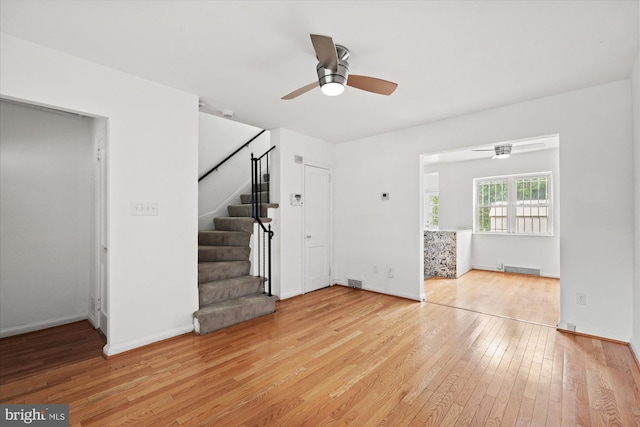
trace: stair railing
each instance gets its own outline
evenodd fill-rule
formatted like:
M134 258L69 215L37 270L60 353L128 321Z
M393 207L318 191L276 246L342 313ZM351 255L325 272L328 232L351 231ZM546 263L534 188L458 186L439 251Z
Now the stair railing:
M222 165L233 157L244 148L250 146L248 145L252 142L265 132L267 130L263 130L261 131L249 140L243 144L233 152L203 175L198 179L198 182L202 181L205 178L210 174L218 169Z
M272 289L271 280L272 276L271 259L271 249L274 233L271 229L271 225L265 226L260 217L267 217L267 209L266 204L270 201L263 198L262 186L264 182L270 182L269 165L269 153L276 148L273 146L259 157L255 157L251 152L252 199L252 216L259 226L260 229L256 237L257 261L257 274L262 277L266 286L265 292L272 297ZM267 171L263 173L263 168Z

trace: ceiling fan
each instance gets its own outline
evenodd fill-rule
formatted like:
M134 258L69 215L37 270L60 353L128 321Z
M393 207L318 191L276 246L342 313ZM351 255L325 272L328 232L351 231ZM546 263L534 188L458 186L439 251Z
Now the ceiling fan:
M474 149L471 151L494 151L495 155L491 159L504 159L509 158L513 150L517 151L518 150L526 148L530 148L536 146L544 146L545 144L541 142L534 142L536 143L523 144L515 146L511 143L497 144L490 148Z
M321 35L311 34L310 37L319 62L316 68L319 81L311 83L296 90L284 96L280 99L287 100L293 99L319 86L324 94L330 96L340 95L344 90L346 85L366 91L384 95L389 95L393 93L397 87L396 83L372 77L357 75L349 75L349 65L347 61L349 59L350 53L346 47L334 43L331 37Z

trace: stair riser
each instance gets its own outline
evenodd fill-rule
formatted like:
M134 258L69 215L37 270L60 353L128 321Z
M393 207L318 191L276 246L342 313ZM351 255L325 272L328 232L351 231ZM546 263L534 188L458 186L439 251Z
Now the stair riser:
M214 218L214 225L217 230L234 231L240 231L248 233L253 233L254 220L251 218L230 218L220 217L218 218Z
M261 203L269 203L270 201L269 197L269 192L260 192L258 198L258 202ZM250 194L242 194L241 197L241 203L244 204L251 204L252 202L252 195Z
M252 217L252 205L236 205L234 206L228 206L228 210L229 216L234 217ZM267 208L263 206L258 206L259 216L262 217L267 217Z
M198 238L198 246L232 246L249 247L251 234L246 232L222 231L209 231L207 232L200 232Z
M264 192L269 190L269 182L263 182L260 184L254 184L254 189L260 192Z
M234 284L217 285L215 282L204 284L199 287L199 305L201 308L211 304L213 304L240 297L264 292L262 281L258 279L258 280L248 280L242 283ZM252 279L257 279L252 276L246 276Z
M210 246L206 247L199 247L198 254L198 263L206 262L227 261L239 261L248 260L250 255L250 247L238 247L216 246Z
M232 262L224 262L202 263L198 265L198 283L205 283L213 281L241 276L249 274L250 266L250 261L234 261Z
M202 335L229 326L271 313L275 312L275 298L266 298L262 299L255 299L248 303L241 306L224 309L211 313L204 314L199 311L194 314L199 323L199 334Z

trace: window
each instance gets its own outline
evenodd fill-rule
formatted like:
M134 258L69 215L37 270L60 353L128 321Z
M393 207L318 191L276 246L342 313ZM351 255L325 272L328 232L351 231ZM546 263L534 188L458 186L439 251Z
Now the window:
M437 191L427 191L425 195L425 223L426 229L438 229L439 225L439 195Z
M539 235L552 235L552 221L551 172L531 174L504 176L474 179L474 209L475 213L474 228L475 233Z

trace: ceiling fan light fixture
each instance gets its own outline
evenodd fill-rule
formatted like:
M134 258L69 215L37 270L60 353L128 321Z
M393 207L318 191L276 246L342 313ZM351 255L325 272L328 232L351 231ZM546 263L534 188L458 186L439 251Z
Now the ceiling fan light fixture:
M324 94L328 96L336 96L340 95L344 92L345 88L343 84L336 82L329 82L322 84L321 89L323 93Z
M504 144L502 145L496 145L495 148L495 154L494 159L505 159L509 158L511 154L512 144Z

